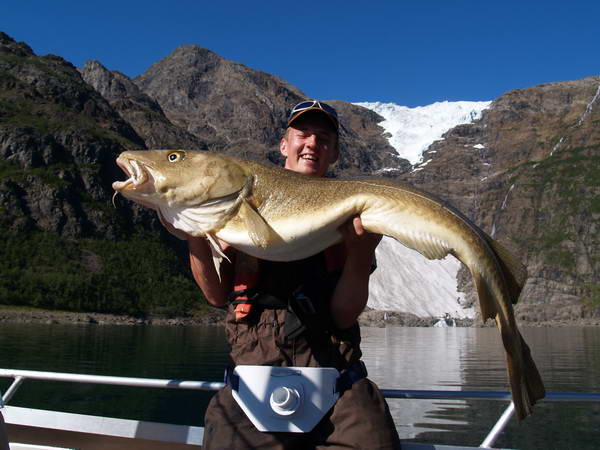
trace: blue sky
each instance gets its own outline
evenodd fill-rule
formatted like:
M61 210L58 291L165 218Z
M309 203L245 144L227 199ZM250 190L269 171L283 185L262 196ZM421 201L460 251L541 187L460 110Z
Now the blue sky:
M312 98L391 102L412 107L447 100L492 100L507 91L548 82L572 80L600 74L598 18L600 14L600 1L484 1L347 1L330 0L293 2L277 1L201 1L181 0L159 1L20 1L4 2L0 16L0 30L17 40L27 42L37 54L58 54L79 67L89 59L97 60L110 69L136 76L181 45L194 44L207 48L224 57L276 75L295 85Z

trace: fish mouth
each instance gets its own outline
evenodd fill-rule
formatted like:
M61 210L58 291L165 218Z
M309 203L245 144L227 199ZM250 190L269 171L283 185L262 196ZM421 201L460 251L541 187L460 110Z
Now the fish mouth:
M125 196L133 199L144 206L151 208L156 208L150 200L151 195L154 193L154 178L148 167L143 163L131 158L123 158L119 157L116 162L119 167L126 173L128 179L124 181L119 181L113 182L112 187L115 191L111 201L116 208L115 199L119 193Z
M138 190L147 183L152 177L144 164L140 164L136 160L127 158L123 159L119 158L116 162L118 166L122 169L129 178L124 181L117 181L112 184L113 189L118 192L126 190Z

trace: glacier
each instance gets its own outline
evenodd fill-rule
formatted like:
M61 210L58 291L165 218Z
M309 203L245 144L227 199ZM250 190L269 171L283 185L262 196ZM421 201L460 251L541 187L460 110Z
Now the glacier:
M488 108L491 102L487 101L474 102L468 101L460 101L454 102L444 101L434 103L430 105L411 108L392 103L370 102L360 102L355 104L372 110L382 116L385 120L379 123L390 136L389 141L390 145L395 148L400 157L407 159L413 166L421 162L423 153L434 141L442 139L442 135L450 129L458 125L469 123L480 118L482 111Z
M371 277L368 306L373 309L406 312L422 317L442 317L447 314L454 318L472 318L476 314L473 306L465 307L465 295L457 290L457 273L461 265L459 261L450 256L440 261L430 261L415 251L407 248L391 238L384 237L376 251L378 268ZM457 125L469 123L480 118L482 111L488 108L491 102L444 101L421 107L410 108L392 103L370 102L355 103L372 110L386 119L380 123L387 134L390 145L397 151L398 155L410 161L413 166L422 163L423 153L433 142L442 139L443 134Z

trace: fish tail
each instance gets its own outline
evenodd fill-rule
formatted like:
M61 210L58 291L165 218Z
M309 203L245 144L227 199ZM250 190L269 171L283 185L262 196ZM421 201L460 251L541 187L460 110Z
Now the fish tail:
M516 304L527 279L527 269L521 262L517 260L509 250L486 234L481 232L484 239L489 246L493 255L493 261L489 261L495 268L493 271L497 273L500 278L498 282L502 284L505 288L506 295L512 304ZM494 293L489 287L483 274L477 270L477 268L468 266L474 279L480 302L482 316L484 321L491 318L495 318L496 312L496 303L495 298L498 293Z
M507 302L508 310L498 309L498 303L494 300L496 296L481 273L474 271L473 276L480 301L481 314L484 321L490 318L495 319L501 335L506 354L509 382L516 413L520 421L532 413L533 405L545 396L545 391L542 379L531 355L531 350L516 327L511 302ZM512 288L517 289L517 281ZM508 274L504 273L505 278L510 278Z
M507 352L507 363L512 394L516 414L518 419L522 420L532 413L533 404L545 397L545 389L540 375L531 355L531 350L517 330L518 344L516 347L520 348L521 358L515 358L511 352ZM504 341L504 332L502 335Z
M507 352L507 357L509 376L515 409L518 419L522 420L532 413L532 407L539 400L545 397L545 388L539 372L532 357L530 349L520 333L515 326L514 333L507 332L514 327L503 327L499 326L506 349L515 349ZM516 304L527 278L527 269L502 244L485 235L496 256L505 284L510 303Z

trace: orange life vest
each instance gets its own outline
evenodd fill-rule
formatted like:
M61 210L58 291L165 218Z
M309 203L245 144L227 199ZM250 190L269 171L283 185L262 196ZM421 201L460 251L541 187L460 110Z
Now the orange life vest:
M252 311L254 297L257 296L253 289L257 287L260 280L260 260L245 254L239 253L236 257L235 265L234 290L231 296L231 301L235 306L234 310L236 321L244 320ZM343 244L337 244L324 250L325 263L327 271L332 272L343 269L346 257L345 249Z

